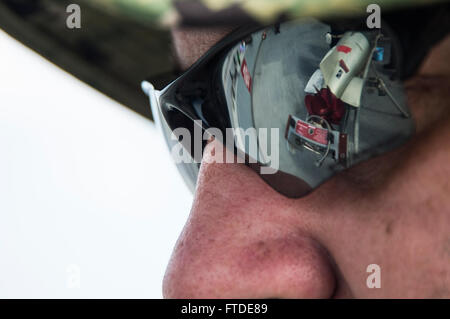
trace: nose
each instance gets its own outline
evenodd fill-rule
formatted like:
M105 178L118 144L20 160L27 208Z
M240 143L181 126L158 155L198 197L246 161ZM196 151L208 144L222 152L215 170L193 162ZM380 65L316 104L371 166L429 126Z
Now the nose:
M216 148L224 146L215 140L207 146L202 164L191 214L177 243L166 271L163 286L163 293L165 298L330 298L333 294L336 280L330 260L324 248L308 233L307 220L302 222L291 201L278 194L262 181L259 176L243 164L227 164L211 163L210 158Z

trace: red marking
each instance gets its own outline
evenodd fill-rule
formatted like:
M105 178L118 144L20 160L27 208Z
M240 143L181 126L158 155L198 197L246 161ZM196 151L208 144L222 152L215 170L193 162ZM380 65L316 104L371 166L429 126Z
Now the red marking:
M345 165L346 165L347 157L347 134L345 134L341 133L339 137L339 162Z
M328 130L310 125L309 124L299 120L300 121L297 121L296 129L295 129L298 134L308 139L316 142L325 146L328 145Z
M349 69L344 61L344 60L341 59L339 62L340 67L347 73L349 72Z
M344 103L339 99L327 88L322 88L318 93L313 95L309 94L305 97L305 104L309 114L319 116L334 124L340 124L341 120L345 114L346 108Z
M342 52L346 54L350 53L352 50L353 49L349 47L344 45L340 45L337 47L337 51L340 52Z
M241 73L244 80L244 82L249 92L251 93L252 87L252 80L247 64L246 60L244 59L241 66Z

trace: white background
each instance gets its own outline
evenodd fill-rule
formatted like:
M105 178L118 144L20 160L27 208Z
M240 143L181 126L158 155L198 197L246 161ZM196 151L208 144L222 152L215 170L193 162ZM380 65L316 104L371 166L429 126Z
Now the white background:
M61 70L11 38L0 30L0 298L161 298L161 282L171 251L189 213L192 197L172 162L163 140L153 123L104 96Z

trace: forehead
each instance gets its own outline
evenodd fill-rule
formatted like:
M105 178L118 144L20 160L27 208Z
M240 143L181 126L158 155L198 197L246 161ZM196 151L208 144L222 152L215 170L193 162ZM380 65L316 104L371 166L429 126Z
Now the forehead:
M210 48L233 29L230 27L216 27L206 28L184 27L179 27L171 29L171 31L176 58L183 69L186 69L196 61Z

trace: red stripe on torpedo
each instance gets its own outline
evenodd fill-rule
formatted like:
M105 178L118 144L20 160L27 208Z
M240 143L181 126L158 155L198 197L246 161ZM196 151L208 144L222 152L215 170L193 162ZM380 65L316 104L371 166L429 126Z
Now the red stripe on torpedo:
M349 47L344 45L340 45L337 47L337 51L340 52L342 52L346 54L350 53L352 50L353 49Z
M343 60L341 59L339 62L340 67L347 73L349 72L349 69Z

